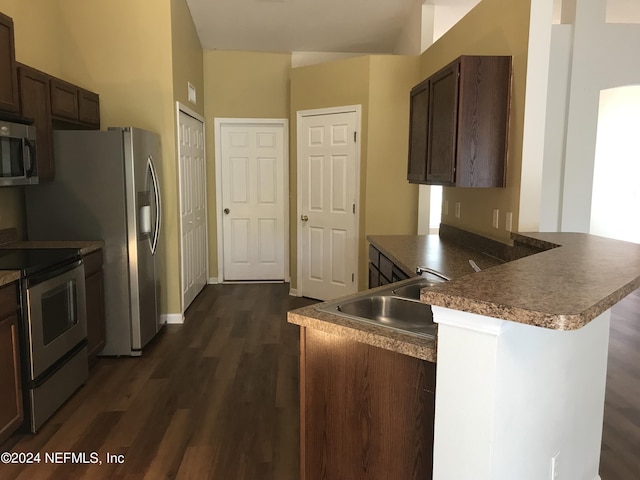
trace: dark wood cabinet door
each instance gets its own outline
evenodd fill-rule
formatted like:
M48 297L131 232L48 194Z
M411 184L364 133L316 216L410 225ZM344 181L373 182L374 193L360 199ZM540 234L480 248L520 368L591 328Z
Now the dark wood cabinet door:
M15 113L19 112L18 84L15 57L14 33L13 20L0 12L0 110L3 111Z
M53 116L78 122L78 87L58 79L52 77L50 83L51 107L51 111Z
M455 62L439 72L430 79L429 98L428 151L426 179L430 183L437 183L445 185L451 185L455 183L456 148L458 108L458 86L459 62Z
M308 328L301 328L301 479L306 480L335 479L363 480L414 479L426 480L432 478L435 375L435 364Z
M52 124L50 104L50 76L44 73L25 65L19 65L19 84L20 100L22 115L33 118L36 129L36 152L38 176L40 180L49 180L54 177L55 171Z
M103 256L101 251L97 251L84 257L83 261L85 268L85 284L86 300L88 353L90 362L94 360L97 354L104 348L105 340L105 317L103 272L102 271Z
M15 285L11 284L0 288L0 445L21 426L24 417L23 410L19 353L17 306L17 295Z
M371 263L368 264L369 268L369 276L368 287L370 288L374 288L380 286L380 273L378 269Z
M457 144L457 160L459 167L456 176L456 185L464 187L502 187L505 183L505 175L510 99L511 71L511 56L472 56L461 58L459 108Z
M78 120L81 122L98 129L100 128L99 94L82 89L78 89Z
M426 179L427 141L428 106L429 100L429 84L428 80L419 84L412 89L410 96L410 119L409 152L407 180L412 183L423 183Z

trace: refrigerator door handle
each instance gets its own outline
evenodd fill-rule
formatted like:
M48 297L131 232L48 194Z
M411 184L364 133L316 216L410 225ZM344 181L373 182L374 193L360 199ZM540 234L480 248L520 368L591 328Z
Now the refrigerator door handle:
M154 256L157 249L161 227L162 208L161 205L161 193L158 179L152 156L148 156L148 167L153 184L153 189L156 209L155 228L153 234L153 238L151 242L151 252Z

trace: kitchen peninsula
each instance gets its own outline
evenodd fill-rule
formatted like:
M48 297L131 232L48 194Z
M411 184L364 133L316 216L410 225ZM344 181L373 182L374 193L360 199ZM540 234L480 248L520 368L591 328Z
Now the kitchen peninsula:
M289 313L289 321L308 331L317 330L329 335L324 352L327 356L343 342L354 342L437 365L433 459L433 479L547 479L552 467L559 473L558 478L597 479L602 427L610 308L640 285L640 245L583 234L565 233L513 234L513 256L503 263L493 258L493 266L481 264L488 258L475 251L475 257L460 256L456 266L447 271L444 262L437 267L451 274L473 258L483 271L450 275L455 279L422 290L421 300L432 305L434 321L438 324L437 340L388 330L306 307ZM370 241L395 263L413 262L421 254L398 248L398 244L432 242L431 251L446 251L450 242L433 237L371 237ZM301 377L302 402L305 386L310 379ZM391 418L398 412L392 404L387 404ZM307 448L328 449L327 445L314 445ZM418 452L412 460L426 456L425 452ZM302 437L306 435L303 418ZM353 394L344 391L344 399Z

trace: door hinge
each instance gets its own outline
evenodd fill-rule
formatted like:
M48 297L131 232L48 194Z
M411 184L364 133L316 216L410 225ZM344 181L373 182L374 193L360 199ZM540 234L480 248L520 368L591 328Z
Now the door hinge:
M354 131L354 143L357 142L357 131Z
M356 207L355 203L353 203L352 208L352 213L356 214L355 213Z
M355 275L356 274L352 273L352 284L355 280Z

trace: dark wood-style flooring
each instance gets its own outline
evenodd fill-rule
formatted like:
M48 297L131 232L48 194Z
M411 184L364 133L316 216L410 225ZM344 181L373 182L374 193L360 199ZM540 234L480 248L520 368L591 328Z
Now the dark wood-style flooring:
M42 463L35 465L0 465L0 479L146 479L293 480L299 476L298 327L286 323L285 311L314 302L288 295L289 286L281 284L207 286L188 311L184 326L168 326L146 350L141 358L101 358L92 371L89 381L47 422L38 435L19 434L11 438L0 450L41 453ZM640 474L640 293L635 292L613 310L601 466L601 480L638 480ZM103 465L43 463L45 452L98 452ZM106 463L106 452L124 455L124 464Z

